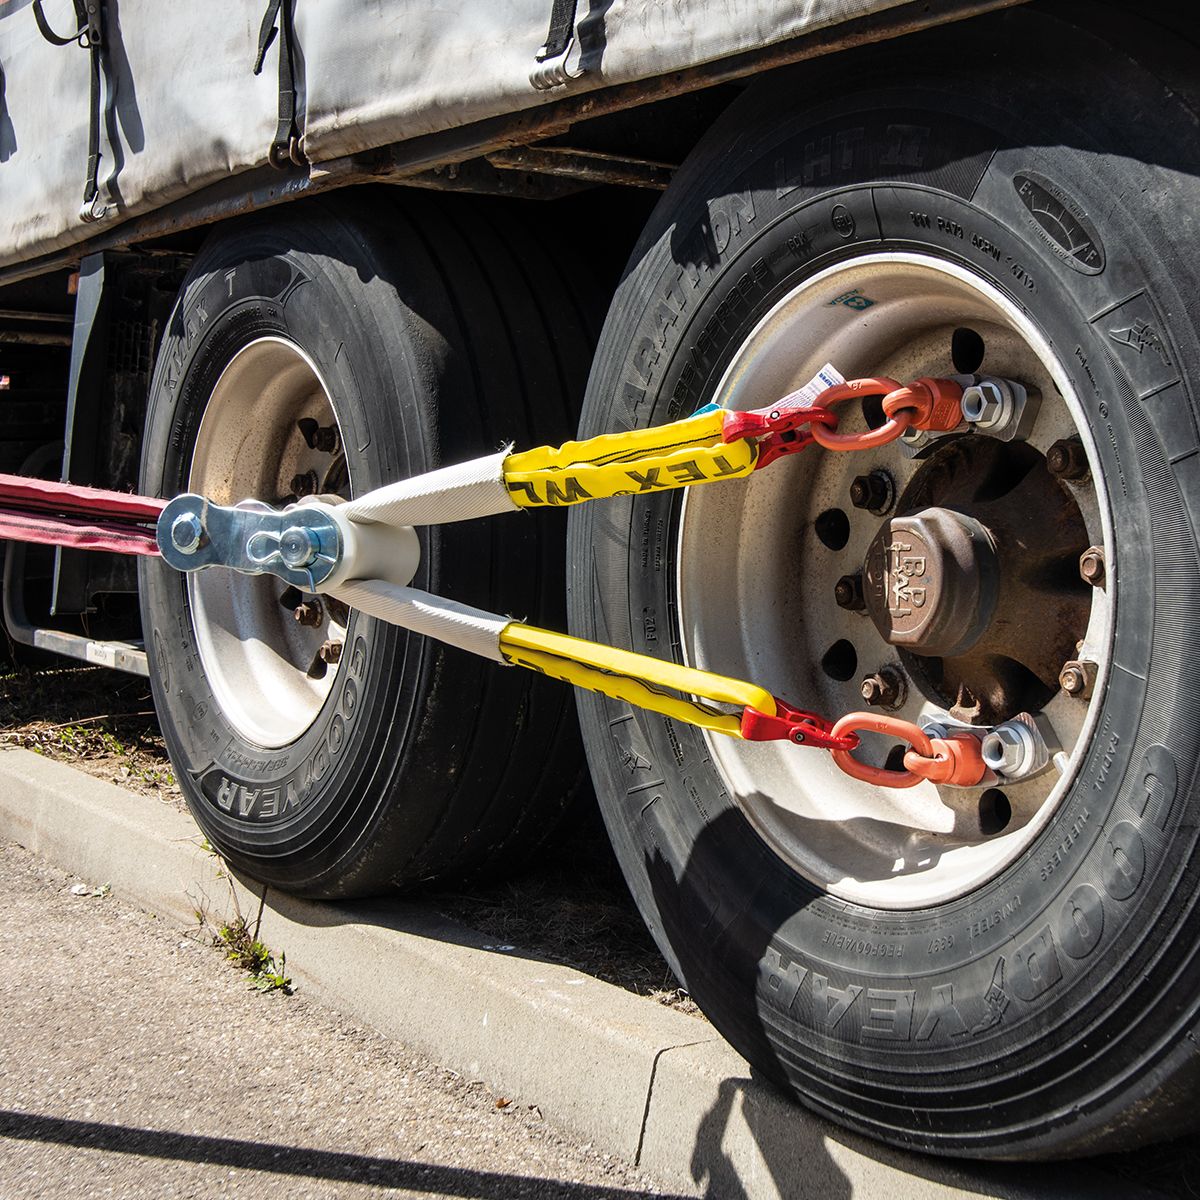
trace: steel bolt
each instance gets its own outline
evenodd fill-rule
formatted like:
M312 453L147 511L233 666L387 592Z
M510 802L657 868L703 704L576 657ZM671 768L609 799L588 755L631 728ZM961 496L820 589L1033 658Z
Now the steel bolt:
M863 699L868 705L894 709L902 702L904 693L904 680L894 669L884 667L874 674L863 679L860 690Z
M1064 664L1059 677L1060 686L1067 694L1077 698L1086 699L1091 696L1098 671L1097 663L1088 660L1071 660Z
M865 607L862 575L857 573L843 576L836 583L834 589L835 602L841 607L853 611L862 611Z
M205 535L204 526L198 515L191 512L185 512L176 517L171 527L171 541L175 548L183 554L193 554L200 548Z
M1068 481L1079 481L1089 474L1089 465L1080 439L1075 437L1058 440L1050 446L1046 452L1046 465L1051 474L1058 478Z
M1087 583L1094 587L1104 587L1106 579L1106 562L1103 547L1091 546L1080 555L1079 565L1080 577Z
M876 469L867 474L855 477L850 486L849 493L851 502L856 508L865 509L876 515L883 515L893 506L895 495L895 488L891 477L884 471Z
M279 539L279 550L280 556L286 566L292 569L299 569L309 566L317 557L320 547L319 537L314 530L304 526L293 526L284 530Z
M1003 775L1012 776L1023 773L1026 766L1033 758L1034 752L1031 733L1016 722L1001 724L984 737L981 744L981 754L985 765L991 770Z
M324 614L322 606L319 600L314 599L298 604L293 611L294 618L304 627L315 628L321 625L324 619Z
M983 429L990 429L1003 423L1007 420L1011 404L1007 391L996 381L984 380L965 389L962 396L961 404L963 416L967 421Z

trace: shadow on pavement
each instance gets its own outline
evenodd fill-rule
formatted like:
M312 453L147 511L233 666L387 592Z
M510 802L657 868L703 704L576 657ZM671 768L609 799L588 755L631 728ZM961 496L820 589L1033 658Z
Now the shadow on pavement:
M220 1137L196 1135L0 1110L0 1137L118 1153L336 1181L361 1183L449 1197L490 1198L509 1196L538 1186L570 1200L606 1200L643 1194L630 1190L396 1159Z

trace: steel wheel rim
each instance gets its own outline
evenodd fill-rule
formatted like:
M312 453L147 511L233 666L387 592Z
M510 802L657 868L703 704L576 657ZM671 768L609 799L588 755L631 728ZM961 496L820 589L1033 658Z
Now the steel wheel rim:
M1079 505L1091 542L1104 546L1109 564L1107 590L1094 589L1082 652L1100 665L1090 702L1059 694L1045 709L1062 741L1062 752L1046 775L1002 789L1013 813L1006 829L984 834L981 792L955 792L926 783L904 791L869 787L844 777L827 755L782 744L754 744L706 734L713 761L730 795L775 854L817 887L843 900L881 909L919 909L963 896L990 881L1030 846L1069 788L1096 721L1107 678L1116 597L1111 520L1095 448L1066 373L1028 317L995 288L963 267L914 254L858 256L815 275L782 299L741 344L712 398L730 408L758 408L809 380L828 361L848 377L883 374L902 379L951 374L949 344L954 327L981 327L987 349L985 372L1033 381L1043 392L1043 407L1029 441L1040 452L1060 436L1080 436L1095 483ZM879 520L858 521L845 493L850 477L884 463L897 477L898 491L919 467L898 449L834 456L813 448L741 483L691 490L679 510L676 581L680 636L685 662L727 674L751 678L792 702L833 716L865 706L854 690L864 674L899 658L862 614L845 612L832 604L832 581L858 561ZM814 537L815 516L839 507L853 518L846 551L831 551ZM832 680L820 666L821 653L837 640L851 644L859 667L845 680ZM914 687L899 714L910 719L941 709Z
M250 576L211 570L187 575L189 609L201 664L223 716L244 740L263 749L279 749L296 741L310 728L334 688L339 669L335 664L314 674L323 642L345 640L346 626L325 614L318 627L303 626L280 600L286 585L270 576ZM330 478L330 454L310 448L298 430L298 421L312 417L322 426L338 424L329 392L312 358L291 341L273 336L252 340L235 355L218 378L198 429L187 487L224 505L250 498L276 503L288 496L292 477L316 470L318 479Z

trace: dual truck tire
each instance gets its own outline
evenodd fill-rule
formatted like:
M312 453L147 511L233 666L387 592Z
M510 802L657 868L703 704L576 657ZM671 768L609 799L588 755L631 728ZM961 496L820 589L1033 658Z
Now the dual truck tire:
M590 363L582 435L672 421L710 400L780 306L851 269L861 284L820 303L866 331L897 280L940 280L978 314L994 306L997 342L1034 344L1088 459L1089 488L1109 568L1099 681L1053 792L1007 858L923 901L886 880L837 880L774 834L769 806L700 732L589 694L577 699L589 765L610 836L636 901L667 960L719 1030L758 1068L828 1118L900 1146L986 1158L1064 1157L1167 1136L1191 1123L1200 982L1196 800L1200 465L1194 382L1200 375L1197 112L1171 62L1180 47L1161 30L1097 6L1021 7L888 47L772 76L750 87L695 149L637 243L592 359L584 306L515 213L498 231L469 203L318 204L218 233L195 262L166 337L152 392L142 484L166 496L189 486L206 408L237 353L267 337L298 347L331 399L352 492L490 451L509 439L524 447L565 437ZM235 866L277 887L327 897L364 894L511 863L539 843L572 793L578 764L571 697L548 681L491 666L351 613L332 685L308 726L285 745L263 747L232 719L209 681L189 584L150 562L141 585L157 704L182 787L203 830ZM681 498L665 494L588 505L571 514L567 578L572 632L660 657L721 659L723 642L700 648L678 614L702 609ZM561 523L547 513L424 530L419 587L561 628ZM820 674L748 633L729 653L797 685ZM809 618L829 597L773 598L767 569L734 594ZM820 556L808 522L779 555ZM982 819L970 837L948 834L943 856L991 837ZM959 339L954 368L977 368Z

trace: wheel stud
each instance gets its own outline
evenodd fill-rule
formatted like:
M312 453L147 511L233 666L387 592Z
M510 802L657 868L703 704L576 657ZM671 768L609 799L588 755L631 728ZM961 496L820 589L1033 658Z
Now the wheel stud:
M1079 566L1080 576L1085 582L1094 587L1104 587L1106 579L1106 565L1103 547L1091 546L1080 555Z
M336 452L339 446L339 437L337 425L321 426L314 418L303 418L297 422L297 428L304 438L309 448L322 452L331 454Z
M1081 441L1077 436L1056 441L1046 450L1046 466L1052 475L1065 481L1080 481L1089 474L1089 465Z
M891 477L887 472L876 469L865 475L858 476L851 482L849 492L850 500L854 507L867 510L873 514L882 516L891 509L895 498L895 488Z
M340 641L327 640L321 646L314 657L306 673L309 678L318 680L324 678L330 665L336 665L340 660L344 644Z
M331 621L344 626L348 621L350 610L350 606L335 597L323 594L321 598L324 603Z
M1060 686L1067 694L1077 698L1086 699L1091 696L1098 671L1097 663L1089 660L1072 660L1065 663L1059 677Z
M291 481L291 490L298 499L315 494L318 490L320 483L316 470L310 470L306 472L296 474Z
M324 611L320 601L314 598L300 603L294 608L293 614L297 622L305 627L315 628L321 625L324 619Z
M861 572L842 576L836 583L834 589L835 602L842 608L853 611L862 611L865 607L865 601L863 593L863 584Z
M884 667L874 674L863 679L860 690L864 702L871 706L893 709L897 707L903 702L905 689L903 677L892 668Z

